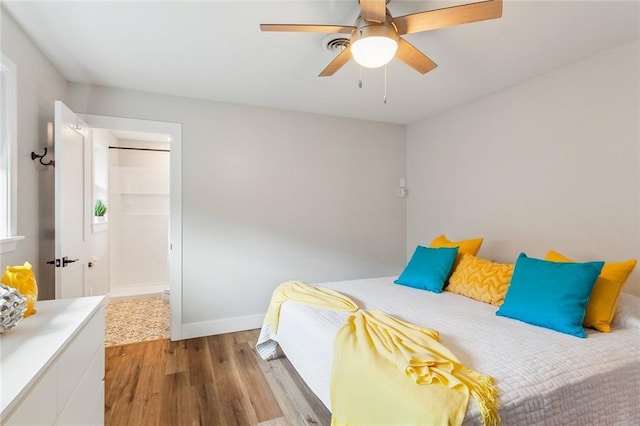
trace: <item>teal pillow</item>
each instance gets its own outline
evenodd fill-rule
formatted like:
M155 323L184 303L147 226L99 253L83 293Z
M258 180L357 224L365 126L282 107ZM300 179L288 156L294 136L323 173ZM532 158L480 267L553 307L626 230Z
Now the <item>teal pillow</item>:
M586 309L592 289L605 262L567 263L554 262L531 258L521 253L517 260L509 288L506 294L504 302L496 314L583 338L587 336L582 326Z
M417 247L409 262L400 276L394 283L410 287L427 290L437 293L441 293L445 283L450 273L458 251L458 247L448 248L449 247L433 248L418 246Z

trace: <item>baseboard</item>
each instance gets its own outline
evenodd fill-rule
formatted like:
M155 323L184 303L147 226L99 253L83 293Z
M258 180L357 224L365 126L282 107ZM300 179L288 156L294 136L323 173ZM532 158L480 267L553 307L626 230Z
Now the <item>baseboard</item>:
M136 296L155 295L159 295L163 293L168 287L168 283L158 283L160 284L146 285L133 286L119 287L115 288L110 291L110 295L112 299L135 297Z
M257 314L240 317L228 318L217 320L183 324L182 329L181 338L183 339L207 336L260 328L264 319L264 314Z

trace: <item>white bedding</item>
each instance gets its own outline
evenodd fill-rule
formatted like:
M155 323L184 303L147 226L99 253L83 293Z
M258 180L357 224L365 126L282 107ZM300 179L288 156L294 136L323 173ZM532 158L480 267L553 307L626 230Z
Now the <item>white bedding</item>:
M442 342L469 368L493 377L496 381L500 397L500 415L503 425L640 425L640 331L636 328L617 328L610 334L587 329L588 337L583 339L495 315L496 307L448 292L437 294L392 284L395 277L382 278L325 283L319 285L334 289L352 298L362 310L379 309L400 319L439 331ZM329 311L294 302L287 302L282 306L278 335L272 335L266 326L262 329L257 347L259 354L266 359L277 356L276 345L280 347L310 388L330 410L329 384L333 353L333 338L349 314ZM464 424L481 424L478 410L471 399Z

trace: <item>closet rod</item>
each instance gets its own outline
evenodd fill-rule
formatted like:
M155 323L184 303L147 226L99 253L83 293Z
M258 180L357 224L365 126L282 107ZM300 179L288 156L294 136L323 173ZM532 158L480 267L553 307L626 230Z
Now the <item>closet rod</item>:
M170 152L170 150L168 149L143 148L123 147L109 146L109 149L131 150L145 151L162 152Z

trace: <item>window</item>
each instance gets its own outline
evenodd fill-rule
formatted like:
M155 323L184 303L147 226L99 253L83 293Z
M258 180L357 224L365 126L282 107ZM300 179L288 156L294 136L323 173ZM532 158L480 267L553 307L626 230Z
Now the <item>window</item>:
M16 187L17 165L16 104L16 65L2 53L0 65L0 254L16 249L16 241L24 238L17 235L17 210Z

